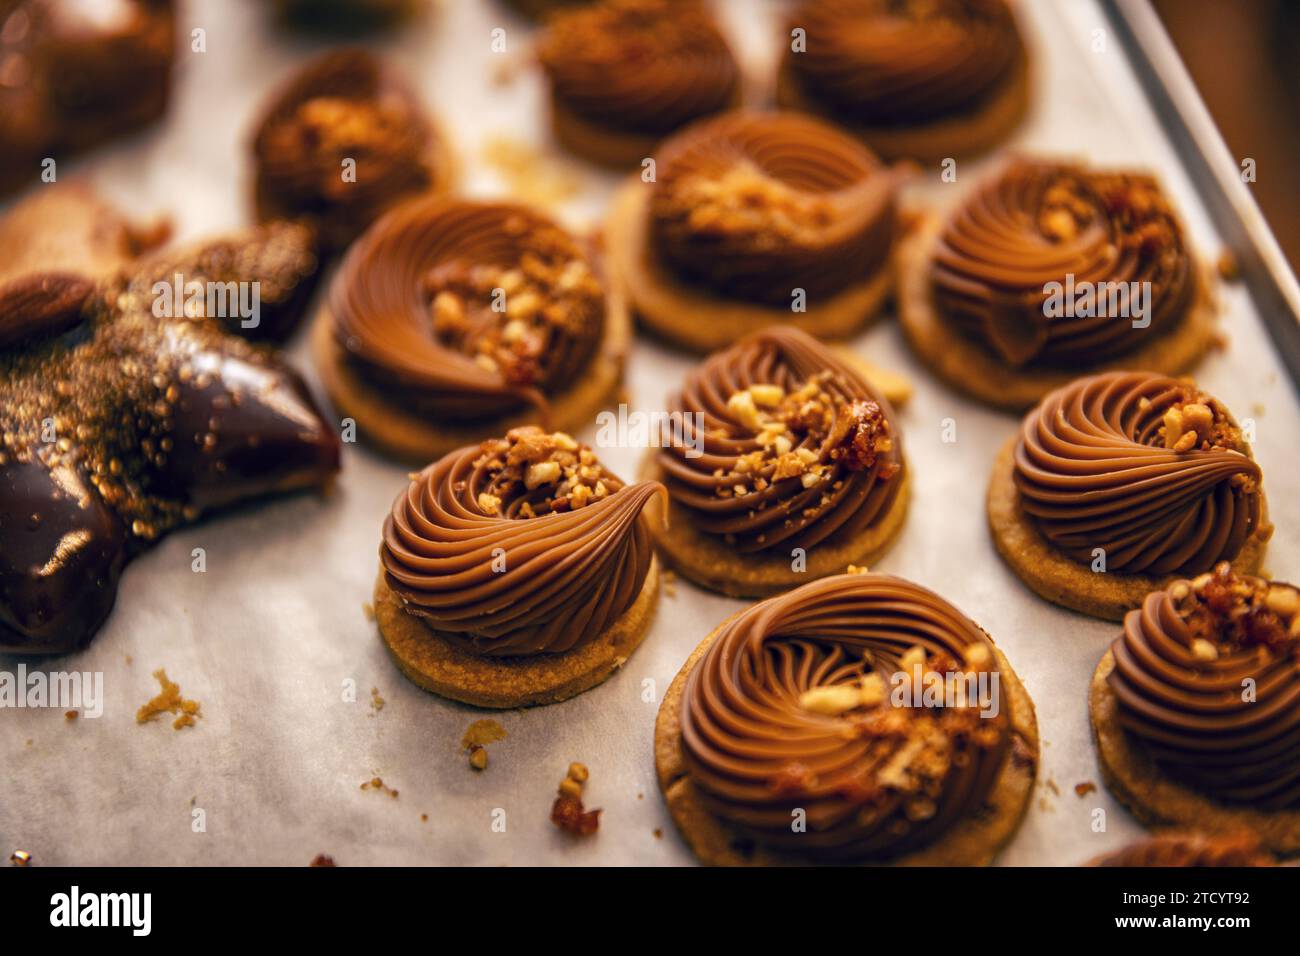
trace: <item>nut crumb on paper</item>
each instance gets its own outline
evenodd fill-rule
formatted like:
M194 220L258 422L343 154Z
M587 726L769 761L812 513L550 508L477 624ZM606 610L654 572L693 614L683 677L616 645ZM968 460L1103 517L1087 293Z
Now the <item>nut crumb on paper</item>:
M488 763L487 745L507 738L507 732L500 723L492 719L479 719L470 724L462 737L461 744L462 749L467 752L470 766L477 771L485 770Z
M581 181L572 171L559 165L532 145L506 136L497 135L487 138L482 149L482 156L486 163L495 170L516 197L540 206L555 205L571 198L581 189Z
M380 776L375 776L368 780L363 782L360 786L360 790L373 790L383 792L387 794L393 799L397 799L399 794L397 789L388 787Z
M332 857L328 854L320 853L310 862L309 867L336 867L337 865Z
M377 687L372 687L370 704L371 712L370 716L374 716L385 708L386 701L380 694Z
M558 794L552 806L550 819L558 828L574 836L588 836L598 832L601 809L586 811L581 797L585 784L589 777L589 773L585 765L576 762L570 764L567 774L558 787Z
M181 693L179 685L169 679L164 669L161 668L153 672L153 677L161 684L161 690L157 695L139 708L136 715L137 723L141 724L153 721L164 713L169 713L177 715L171 726L176 730L195 725L197 717L201 716L199 701L185 699Z
M1081 798L1097 790L1096 784L1091 781L1085 781L1076 784L1074 788L1076 795Z

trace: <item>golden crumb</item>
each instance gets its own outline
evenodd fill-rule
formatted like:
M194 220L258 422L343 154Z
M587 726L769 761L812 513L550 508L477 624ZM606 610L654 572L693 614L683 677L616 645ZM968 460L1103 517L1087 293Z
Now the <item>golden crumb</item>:
M1226 281L1233 281L1240 277L1240 269L1238 260L1231 250L1225 249L1219 254L1216 264L1217 271L1220 277Z
M558 204L572 198L581 188L581 181L572 171L560 165L526 142L505 136L492 136L486 140L482 149L482 158L503 180L517 198L542 206Z
M377 687L371 687L371 698L370 705L372 712L372 716L377 713L383 710L386 703L385 699L380 694Z
M367 620L372 622L376 620L375 610L373 604L369 602L363 602L362 609Z
M1090 781L1085 781L1075 785L1074 789L1077 796L1081 798L1097 790L1096 784Z
M76 720L79 716L79 712L75 710L70 710L65 712L65 719L68 721L72 721Z
M137 722L141 724L152 721L165 712L177 715L172 725L175 730L194 725L200 713L200 705L197 701L185 699L181 693L179 685L168 679L164 669L153 671L153 677L162 685L159 694L140 707L137 713Z
M399 790L387 786L382 779L382 778L376 775L369 780L363 782L360 786L360 790L371 790L383 792L387 794L393 799L397 799L399 794Z

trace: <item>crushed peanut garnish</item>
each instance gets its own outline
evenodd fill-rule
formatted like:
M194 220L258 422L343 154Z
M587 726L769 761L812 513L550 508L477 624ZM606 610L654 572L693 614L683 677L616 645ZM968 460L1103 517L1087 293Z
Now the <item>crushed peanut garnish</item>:
M581 796L586 782L589 778L589 773L585 765L576 762L570 764L565 777L558 786L558 795L552 807L550 820L562 830L576 836L587 836L595 833L599 826L600 809L585 811Z
M159 694L140 707L136 716L137 722L141 724L152 721L165 712L177 715L172 725L175 730L194 725L200 713L200 705L198 701L185 699L181 693L179 685L169 680L164 669L153 671L153 676L162 685Z
M442 343L471 357L484 369L499 373L507 384L520 387L534 386L546 389L565 384L556 380L568 365L566 360L555 361L557 354L594 346L605 309L604 291L578 243L558 226L539 220L529 221L516 217L507 219L501 230L521 243L522 249L514 265L478 264L455 258L438 264L423 276L422 288L428 302L432 331Z
M1236 574L1228 562L1221 562L1212 572L1201 575L1191 582L1176 582L1167 592L1177 612L1186 624L1191 635L1189 650L1194 660L1213 662L1223 655L1254 647L1258 652L1283 658L1300 648L1300 590L1289 584Z
M483 514L491 517L530 518L553 512L567 512L604 499L622 487L621 481L605 469L591 449L562 432L547 433L534 425L510 430L505 439L495 439L482 443L480 457L473 463L487 476L487 485L478 491L474 499Z

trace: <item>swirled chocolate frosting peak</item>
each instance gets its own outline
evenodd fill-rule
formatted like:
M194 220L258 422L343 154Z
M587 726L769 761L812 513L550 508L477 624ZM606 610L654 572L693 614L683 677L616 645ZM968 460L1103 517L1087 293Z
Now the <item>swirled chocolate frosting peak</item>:
M330 289L329 304L336 339L360 374L388 393L398 392L410 407L440 421L489 418L529 405L545 406L547 396L572 384L588 365L604 333L607 307L603 287L582 244L549 218L522 205L428 198L406 203L381 219L350 248Z
M943 319L1012 367L1093 364L1128 353L1179 324L1199 295L1196 266L1175 211L1154 178L1140 173L1091 170L1079 165L1021 157L984 185L947 221L934 249L930 276L935 307Z
M862 144L822 120L796 113L733 112L691 125L661 146L651 207L651 229L656 248L666 264L679 275L718 294L789 308L795 288L813 299L827 297L872 276L885 260L894 232L894 196L899 179Z
M1235 574L1226 562L1191 580L1180 580L1147 596L1142 605L1126 616L1122 635L1112 645L1115 666L1107 680L1116 698L1119 723L1167 773L1225 802L1249 804L1262 809L1296 808L1300 802L1300 598L1295 585Z
M340 249L394 203L433 188L450 175L435 129L403 77L364 50L346 49L326 53L295 74L273 99L258 124L252 146L255 165L255 198L260 219L298 219L315 228L326 251Z
M550 20L538 45L538 57L552 84L557 102L590 121L612 128L645 134L665 134L694 119L721 111L736 101L740 82L740 71L726 42L701 0L609 0L559 12Z
M1015 453L1013 474L1022 511L1051 544L1085 567L1094 563L1103 551L1106 571L1157 575L1204 572L1220 561L1234 559L1251 536L1268 532L1261 488L1262 474L1237 423L1220 402L1188 381L1148 372L1115 372L1082 378L1048 395L1024 420Z
M602 466L592 451L564 433L547 433L532 425L510 431L505 437L455 451L420 472L396 499L384 526L380 562L387 581L407 610L439 634L482 656L513 656L562 653L589 644L616 622L638 597L652 561L651 539L641 512L652 496L664 489L654 481L627 486Z
M804 0L791 13L789 26L803 29L807 49L785 54L785 65L806 95L845 123L875 126L915 124L976 110L1013 80L1026 55L1011 9L1004 0Z
M848 363L823 344L795 328L774 327L754 333L731 348L709 357L688 379L669 411L683 422L682 442L673 441L657 456L671 500L685 509L691 522L703 532L720 537L740 553L813 546L835 536L852 536L883 515L899 490L905 463L891 408Z
M982 806L1014 745L1010 704L992 642L978 626L933 592L903 579L874 572L824 578L755 605L726 621L687 678L680 709L681 743L686 770L709 811L766 847L816 861L847 861L895 857L934 841ZM928 696L923 689L947 685L955 688L953 695ZM801 813L807 828L791 825Z

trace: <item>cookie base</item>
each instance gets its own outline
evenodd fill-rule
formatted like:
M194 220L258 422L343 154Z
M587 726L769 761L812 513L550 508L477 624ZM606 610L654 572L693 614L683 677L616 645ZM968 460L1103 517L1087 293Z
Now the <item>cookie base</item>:
M822 108L807 96L784 62L777 76L776 100L779 106L825 117L859 139L885 160L910 158L923 163L933 163L949 157L971 156L990 150L1007 137L1022 120L1028 109L1031 88L1028 58L1024 57L1014 75L997 94L972 112L945 117L921 124L902 126L869 126L845 122L843 117Z
M623 665L647 635L656 608L659 586L658 562L653 558L640 593L629 609L593 642L565 653L526 657L488 658L468 653L461 645L440 635L406 610L397 594L387 585L381 569L374 589L374 608L379 634L397 666L409 680L432 693L482 708L505 709L548 704L566 700L603 682Z
M618 190L613 200L606 228L606 257L612 277L622 283L639 324L677 347L696 353L707 353L730 345L747 334L770 325L790 325L821 339L845 339L866 327L878 315L893 290L892 267L884 262L875 274L820 302L809 302L805 312L724 298L673 277L652 253L647 230L651 185L634 176Z
M1119 723L1117 701L1106 679L1114 667L1114 655L1108 649L1094 672L1089 690L1089 710L1102 778L1110 792L1147 827L1177 826L1209 834L1235 835L1246 829L1256 834L1264 847L1281 856L1300 855L1300 809L1263 811L1248 807L1223 804L1168 777L1146 753L1140 742L1133 740Z
M572 386L551 398L547 416L529 407L508 415L465 424L432 420L403 408L358 374L334 337L334 319L324 306L313 324L311 335L315 362L324 386L337 412L355 420L360 438L405 461L423 465L452 451L506 433L509 429L529 424L540 424L557 431L576 432L593 422L597 413L617 396L621 388L627 350L631 337L631 322L624 297L613 290L608 292L605 332L588 366Z
M1014 479L1014 452L1019 434L1012 436L1002 447L994 463L987 494L987 511L990 530L996 547L1005 562L1028 587L1049 601L1094 617L1121 622L1127 611L1140 605L1147 594L1164 588L1186 574L1177 573L1161 576L1115 572L1099 573L1077 563L1050 543L1022 512ZM1247 541L1231 564L1237 574L1251 575L1258 573L1272 528L1267 519L1267 504L1261 492L1261 519L1259 529Z
M930 284L931 253L944 224L937 216L926 217L899 244L895 252L895 269L898 277L897 306L898 318L911 348L934 373L955 389L988 405L1018 412L1032 407L1048 393L1084 375L1113 370L1146 370L1175 376L1194 366L1214 344L1216 307L1208 268L1202 263L1197 266L1198 284L1196 299L1180 322L1140 347L1117 358L1091 365L1078 364L1066 369L1026 369L1008 365L943 320L934 307Z
M568 107L557 98L553 90L550 99L550 119L552 132L557 142L569 152L593 163L607 168L625 170L638 168L646 158L652 158L656 147L673 133L647 134L601 125L585 118ZM738 94L726 108L736 108L741 104Z
M1016 832L1027 809L1034 785L1039 758L1039 738L1034 704L1000 649L995 648L1002 676L1001 684L1011 701L1013 743L1001 773L983 806L933 843L887 863L900 866L985 866ZM688 675L716 638L719 628L709 635L688 658L667 691L657 716L654 739L656 774L671 817L684 840L702 863L717 866L807 865L808 860L763 848L708 810L686 770L680 743L680 704Z
M666 526L662 518L663 499L656 497L646 507L652 534L661 556L679 573L702 587L731 597L754 598L777 594L819 578L844 572L849 564L865 567L882 555L893 542L904 522L910 498L910 466L904 468L901 487L885 513L871 526L847 542L830 545L823 543L807 550L805 571L798 572L791 569L791 554L739 554L719 538L704 534L695 527L688 512L670 499ZM662 471L655 459L656 451L651 449L639 468L639 480L663 481Z

